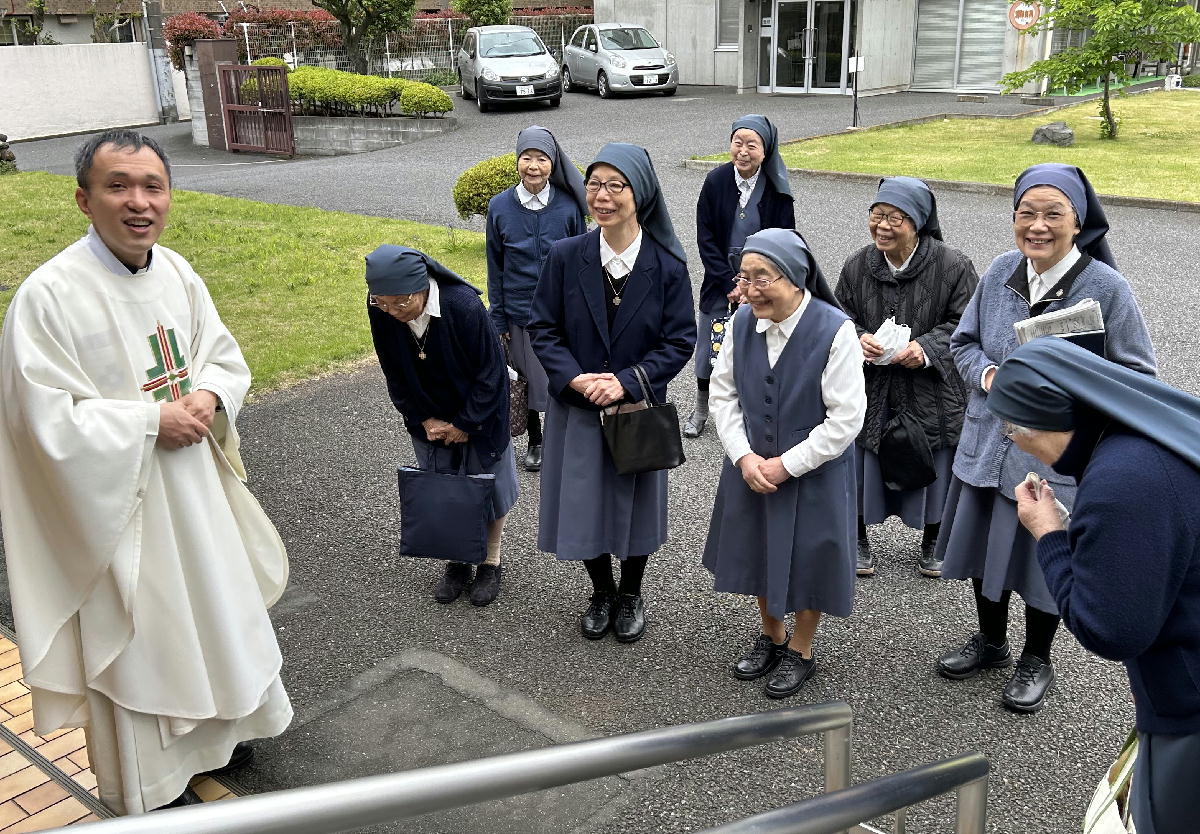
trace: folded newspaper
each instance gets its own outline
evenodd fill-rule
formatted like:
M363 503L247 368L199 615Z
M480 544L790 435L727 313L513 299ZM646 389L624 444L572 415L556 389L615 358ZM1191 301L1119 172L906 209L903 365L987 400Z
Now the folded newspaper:
M1091 298L1085 298L1073 306L1044 313L1040 315L1016 322L1014 326L1019 344L1024 344L1038 337L1051 335L1058 336L1078 336L1105 333L1104 321L1099 303Z
M891 363L894 356L909 344L911 336L911 328L906 325L897 325L894 316L888 318L880 327L874 335L884 350L883 354L872 361L876 365L886 365Z

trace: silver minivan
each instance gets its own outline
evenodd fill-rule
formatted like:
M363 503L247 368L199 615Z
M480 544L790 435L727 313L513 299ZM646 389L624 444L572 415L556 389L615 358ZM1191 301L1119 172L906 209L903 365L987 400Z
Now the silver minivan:
M457 54L457 65L461 89L460 94L464 99L475 98L480 112L486 112L494 102L547 101L555 108L561 103L562 87L558 64L536 33L528 27L505 25L474 27L468 29Z
M646 29L636 24L609 24L588 24L578 28L564 50L562 80L564 90L569 91L579 87L595 88L601 97L608 98L616 93L635 92L659 92L666 96L675 95L678 83L677 60Z

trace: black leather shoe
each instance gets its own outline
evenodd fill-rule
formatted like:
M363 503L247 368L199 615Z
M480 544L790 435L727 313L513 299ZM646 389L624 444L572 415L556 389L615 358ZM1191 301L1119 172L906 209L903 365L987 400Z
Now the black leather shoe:
M788 697L798 692L813 673L815 666L815 659L806 659L798 652L785 646L779 663L765 686L764 691L767 696L776 699Z
M533 472L539 472L542 465L543 455L542 444L530 446L524 458L523 464L526 471Z
M444 575L435 588L434 597L437 602L444 604L451 603L459 597L471 581L473 572L473 565L457 562L447 562Z
M581 619L581 632L585 638L593 640L601 639L611 628L614 603L614 595L606 593L596 593L591 596L588 610L583 615Z
M683 436L690 438L696 438L701 435L706 425L707 419L705 416L694 410L686 421L682 431Z
M767 634L760 634L757 638L750 651L737 661L732 668L732 673L735 678L742 680L755 680L773 671L783 657L787 643L786 636L783 644L775 644Z
M970 678L983 669L1000 668L1009 667L1012 663L1011 652L1007 640L1000 647L989 644L983 632L977 632L960 648L947 651L937 661L937 671L944 677L957 680Z
M623 594L618 594L615 603L616 613L613 628L616 640L623 643L630 643L639 640L643 635L645 628L645 617L643 601L641 595Z
M871 553L868 539L861 537L857 539L856 575L862 577L871 576L875 574L875 566L873 557Z
M161 810L181 807L193 805L203 804L203 801L189 785L180 796L168 803L151 810Z
M482 564L477 567L474 581L472 585L469 600L472 605L479 606L486 606L495 600L501 588L503 565L494 565Z
M943 560L935 557L936 541L922 541L921 546L921 555L918 561L918 572L927 577L937 578L941 576Z
M1050 686L1056 676L1052 664L1028 653L1023 653L1018 660L1012 676L1002 691L1002 703L1008 708L1019 712L1032 713L1041 709Z
M207 772L203 775L224 775L238 770L250 764L253 760L255 755L253 746L247 742L237 742L232 751L229 761L223 766Z

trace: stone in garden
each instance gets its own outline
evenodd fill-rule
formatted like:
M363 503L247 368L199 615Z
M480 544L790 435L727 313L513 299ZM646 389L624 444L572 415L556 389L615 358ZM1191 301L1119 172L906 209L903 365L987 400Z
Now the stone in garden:
M1032 138L1032 142L1040 144L1048 144L1065 147L1073 145L1075 136L1073 131L1065 122L1060 121L1043 125L1035 129Z

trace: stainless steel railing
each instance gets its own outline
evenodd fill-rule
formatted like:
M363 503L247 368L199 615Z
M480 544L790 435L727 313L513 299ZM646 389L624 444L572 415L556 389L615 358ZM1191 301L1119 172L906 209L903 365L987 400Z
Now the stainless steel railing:
M849 786L851 710L846 703L835 702L773 711L604 738L459 763L238 798L202 805L113 819L72 827L72 834L260 834L327 834L516 795L814 733L825 734L825 789L835 791Z
M899 811L895 831L902 834L905 826L903 809L952 790L957 792L956 834L985 834L988 761L978 753L970 753L863 783L706 831L701 834L833 834L880 816Z

